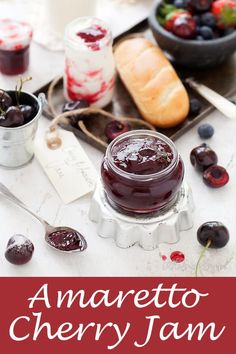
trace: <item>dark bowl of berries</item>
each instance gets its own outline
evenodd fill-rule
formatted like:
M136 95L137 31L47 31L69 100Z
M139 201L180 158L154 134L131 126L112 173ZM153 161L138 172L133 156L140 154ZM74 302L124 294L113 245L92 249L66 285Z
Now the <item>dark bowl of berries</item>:
M22 86L25 80L21 79L20 86L15 89L17 90L7 90L7 91L0 89L0 166L10 168L14 168L22 166L29 162L32 158L34 154L34 140L38 124L38 121L41 115L45 98L44 94L40 94L38 97L28 92L22 91Z
M160 47L166 52L171 60L177 64L191 68L204 68L218 65L228 59L236 50L236 0L158 0L152 8L149 18L149 24L155 39Z

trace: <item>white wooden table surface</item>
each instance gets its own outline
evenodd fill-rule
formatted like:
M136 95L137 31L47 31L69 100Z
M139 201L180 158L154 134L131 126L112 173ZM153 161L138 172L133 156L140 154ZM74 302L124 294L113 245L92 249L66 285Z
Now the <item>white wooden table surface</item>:
M220 250L209 250L202 263L200 275L207 276L236 276L236 187L236 121L231 121L215 111L204 120L215 127L215 136L209 140L209 145L218 153L219 163L227 168L231 178L229 184L222 189L214 190L207 187L203 184L201 177L192 167L189 160L190 150L202 142L198 136L196 127L179 139L176 143L186 167L186 179L192 188L196 207L194 227L190 230L182 233L180 243L173 245L161 245L160 249L152 251L144 251L138 245L126 250L117 247L111 239L102 239L96 235L96 226L88 220L88 212L91 194L65 206L61 201L36 159L25 167L15 170L6 170L0 167L0 181L4 183L23 201L41 216L56 225L67 225L78 229L88 240L88 250L81 254L70 254L64 255L48 247L44 241L43 227L33 219L28 214L11 204L0 196L0 276L193 276L196 262L202 248L198 243L196 237L196 231L200 224L206 221L215 220L222 221L229 229L231 238L227 246ZM7 241L15 233L21 233L31 238L35 246L35 252L31 261L23 266L13 266L5 260L4 253ZM32 52L32 69L36 83L51 78L46 68L50 67L52 78L55 74L53 65L48 64L55 60L59 63L63 63L63 54L50 52L34 44ZM173 250L183 251L186 257L185 263L177 264L161 260L160 251L168 257ZM81 143L94 164L99 171L102 158L102 153L83 142ZM48 124L48 120L42 116L37 136L37 140L41 138ZM13 78L9 79L0 75L0 87L7 88L11 87Z

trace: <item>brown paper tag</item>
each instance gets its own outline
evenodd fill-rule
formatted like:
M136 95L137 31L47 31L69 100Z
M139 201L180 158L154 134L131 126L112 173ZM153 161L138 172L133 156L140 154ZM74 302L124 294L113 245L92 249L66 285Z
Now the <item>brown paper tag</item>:
M42 167L64 203L67 204L85 195L94 190L97 178L97 172L77 139L73 133L61 129L58 130L60 138L62 142L61 146L54 150L53 149L49 149L45 140L35 141L35 154Z

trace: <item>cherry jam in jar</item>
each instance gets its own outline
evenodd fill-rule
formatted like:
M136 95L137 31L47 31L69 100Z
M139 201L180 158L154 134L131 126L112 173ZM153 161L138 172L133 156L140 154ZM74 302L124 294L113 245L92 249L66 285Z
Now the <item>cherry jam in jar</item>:
M32 29L30 25L24 22L21 22L10 19L2 19L0 22L0 70L3 74L10 75L17 75L23 73L27 70L29 63L29 52L30 44L32 37Z
M137 130L131 132L125 133L113 140L108 147L101 167L101 174L104 190L109 203L116 209L121 212L131 214L145 214L162 211L171 208L176 200L181 187L184 175L184 166L181 158L173 142L165 136L157 132L145 130Z

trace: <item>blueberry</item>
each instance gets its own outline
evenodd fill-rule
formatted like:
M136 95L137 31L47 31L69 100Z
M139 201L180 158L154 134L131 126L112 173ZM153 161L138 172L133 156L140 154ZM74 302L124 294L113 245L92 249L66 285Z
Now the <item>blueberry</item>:
M173 3L175 7L180 9L184 9L186 8L188 4L187 0L174 0L174 3Z
M203 139L207 139L212 137L214 133L214 127L213 129L212 125L206 123L201 125L198 128L198 132L199 136Z
M216 19L214 15L212 13L208 12L204 13L203 13L200 18L200 22L202 26L207 26L212 28L215 27L216 23Z
M204 39L201 35L197 35L196 38L197 41L203 41Z
M205 40L210 40L214 39L214 33L212 29L213 28L211 28L207 26L202 26L201 28L200 26L199 33Z
M191 98L190 101L190 108L189 112L190 116L194 117L198 115L200 113L202 106L201 102L197 99L195 98Z

